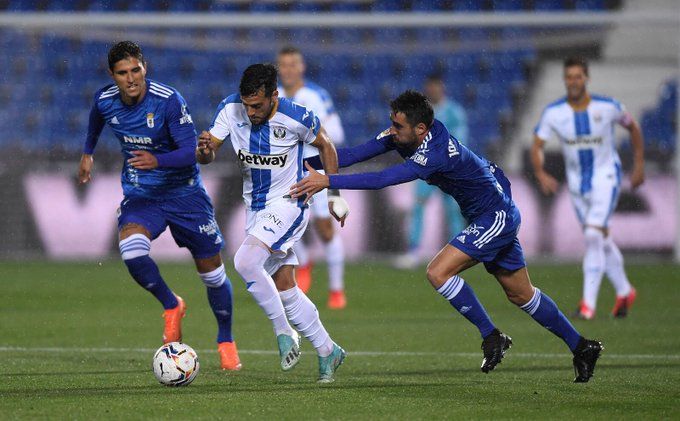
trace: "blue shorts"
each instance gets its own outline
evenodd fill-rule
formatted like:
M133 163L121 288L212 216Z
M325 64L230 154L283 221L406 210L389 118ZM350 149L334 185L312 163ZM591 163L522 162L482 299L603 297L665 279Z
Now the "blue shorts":
M521 246L517 237L521 221L519 210L514 206L510 208L488 212L476 218L462 231L451 240L449 244L459 249L477 261L483 262L487 272L494 274L499 268L513 271L526 266Z
M118 213L118 230L130 223L138 224L146 228L151 235L152 240L157 238L168 227L178 247L186 247L195 259L207 258L218 254L223 247L224 243L222 235L215 219L213 206L205 190L199 189L191 194L179 197L172 197L165 199L150 199L136 196L123 198Z

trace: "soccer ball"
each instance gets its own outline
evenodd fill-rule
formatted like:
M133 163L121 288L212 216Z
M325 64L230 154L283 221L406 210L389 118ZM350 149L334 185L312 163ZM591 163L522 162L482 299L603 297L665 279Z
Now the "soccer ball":
M168 386L185 386L190 384L196 377L199 371L199 361L196 352L188 345L178 342L173 342L162 345L155 353L152 364L154 375L161 384Z

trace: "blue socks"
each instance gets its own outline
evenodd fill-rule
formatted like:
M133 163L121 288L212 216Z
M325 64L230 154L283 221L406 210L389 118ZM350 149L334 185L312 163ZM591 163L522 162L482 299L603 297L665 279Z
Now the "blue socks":
M535 320L558 337L565 341L572 352L577 348L581 336L560 310L551 298L543 293L536 287L534 294L531 300L520 308L529 314Z
M440 287L437 291L460 313L478 328L483 339L490 334L495 329L495 327L486 311L475 295L471 287L459 276L455 275Z
M232 286L230 280L226 275L224 265L222 265L213 271L206 273L199 273L199 275L206 286L208 299L210 306L215 316L218 326L217 343L227 342L233 342L232 331L232 309L233 305L232 294Z
M178 301L173 293L161 277L158 267L148 254L130 259L124 261L130 273L136 282L145 289L153 294L161 303L166 310L177 307Z

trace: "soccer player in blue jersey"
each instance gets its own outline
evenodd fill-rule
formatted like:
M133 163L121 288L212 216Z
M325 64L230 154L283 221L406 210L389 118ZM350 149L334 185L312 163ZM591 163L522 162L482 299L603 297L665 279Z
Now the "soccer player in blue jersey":
M124 160L121 178L124 196L118 212L119 247L122 258L134 280L153 295L164 307L165 327L162 342L182 341L181 320L186 311L186 303L170 289L163 279L156 264L149 255L152 240L156 238L168 227L178 246L188 248L194 259L199 276L207 287L208 300L218 323L217 343L222 368L226 370L239 370L241 365L232 335L232 288L220 256L224 241L215 219L212 203L204 188L196 161L197 147L197 135L185 100L174 88L146 78L146 64L139 46L128 40L113 45L108 54L109 72L114 82L97 91L90 114L88 132L79 168L79 181L86 184L90 179L93 166L93 153L104 125L108 124L120 142Z
M437 187L419 179L415 184L415 202L410 214L408 245L408 253L398 256L394 266L403 269L413 269L423 261L419 251L423 233L425 206L432 196L441 195L445 218L448 223L448 235L452 236L462 230L466 224L457 203L453 197L437 190ZM461 105L446 96L445 84L441 76L437 74L431 74L426 78L424 86L424 93L431 103L433 107L435 118L443 123L444 127L460 142L466 144L468 136L467 114Z
M378 189L419 179L425 180L455 198L470 224L441 249L427 267L427 278L435 289L459 312L478 328L483 339L482 348L484 356L481 368L486 374L500 362L512 343L511 338L498 330L470 287L459 274L481 261L502 286L509 300L531 315L537 322L565 341L573 355L573 363L576 373L575 382L586 382L592 377L596 362L603 348L601 342L584 339L558 308L551 298L532 285L517 235L520 224L520 214L511 197L510 183L500 168L473 153L447 132L442 123L435 119L432 107L425 96L415 91L406 91L391 102L391 127L372 140L357 147L338 150L339 166L346 167L392 150L397 151L406 161L379 172L344 175L324 175L312 169L320 164L312 158L306 163L311 175L292 186L290 194L294 197L313 194L324 188L353 189Z

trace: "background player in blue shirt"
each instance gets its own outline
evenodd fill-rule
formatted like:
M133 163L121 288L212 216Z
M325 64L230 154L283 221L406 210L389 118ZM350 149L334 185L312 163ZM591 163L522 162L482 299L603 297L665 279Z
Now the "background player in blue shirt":
M218 323L218 347L222 369L239 370L241 366L231 330L232 316L232 289L219 253L223 246L223 239L215 218L212 204L203 186L196 161L197 135L185 101L175 89L146 78L146 64L139 46L129 40L113 45L108 55L109 72L114 82L96 93L90 115L88 133L79 168L79 181L86 184L91 178L94 150L104 125L108 124L120 142L124 160L121 178L124 195L118 214L119 246L122 258L133 278L160 301L164 308L165 326L163 337L164 343L182 340L181 319L187 310L183 300L172 292L161 276L158 267L149 255L152 240L157 238L168 226L178 246L188 248L194 259L200 277L207 288L208 300Z
M404 163L390 167L380 172L345 175L325 175L312 170L320 164L312 158L307 164L311 175L291 187L291 195L295 197L315 193L323 188L352 189L378 189L418 179L425 180L455 198L470 225L453 238L434 258L427 267L427 278L435 289L457 310L478 328L483 339L482 348L484 355L481 368L484 373L494 369L512 343L510 338L498 330L468 284L458 274L482 261L490 274L494 275L503 288L509 300L531 315L536 321L565 341L574 355L573 362L576 373L575 382L586 382L591 378L602 348L601 342L584 339L549 297L531 284L520 244L517 237L520 224L520 214L511 197L510 184L500 168L476 155L450 135L442 123L434 119L432 106L424 95L414 91L406 91L390 103L392 126L367 143L353 148L338 149L339 167L346 167L394 149L405 159Z

